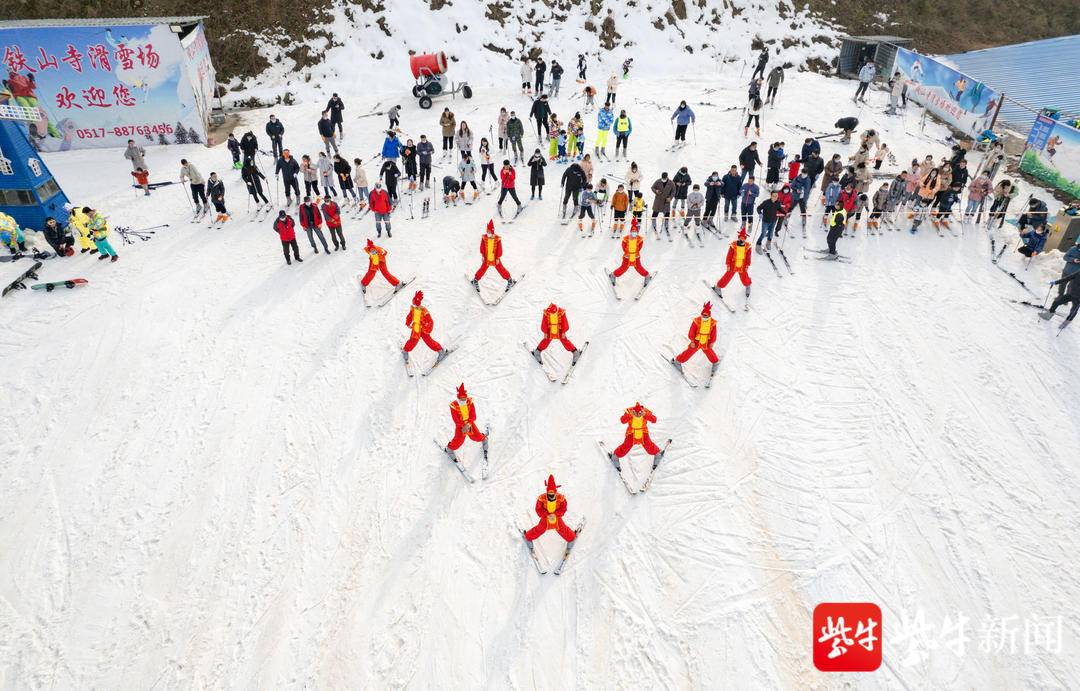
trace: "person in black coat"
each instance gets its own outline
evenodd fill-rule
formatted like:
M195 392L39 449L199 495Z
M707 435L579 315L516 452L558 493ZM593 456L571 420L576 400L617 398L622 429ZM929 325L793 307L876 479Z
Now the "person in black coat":
M539 94L543 92L544 88L544 84L547 66L542 57L538 59L535 68L535 75L536 93Z
M282 156L283 148L282 140L285 129L282 123L277 120L275 116L271 114L265 128L266 134L270 137L272 144L272 153L276 158Z
M255 156L258 151L258 141L256 136L249 130L244 134L240 140L240 147L243 154L243 165L253 164Z
M335 127L329 117L329 111L323 113L317 124L317 129L320 136L323 141L326 155L331 156L331 146L335 155L339 153L335 137Z
M339 135L343 135L343 111L345 107L343 102L337 93L333 93L324 110L329 111L331 124L336 128Z
M732 165L729 171L721 180L720 192L724 200L724 220L735 220L738 212L738 200L744 176L739 173L736 166Z
M538 138L543 138L546 133L546 127L551 113L551 109L546 96L542 94L535 99L530 112L530 116L536 120Z
M779 143L773 143L767 153L767 165L766 184L772 185L779 182L780 168L782 161L782 151Z
M47 242L53 249L58 257L66 257L74 253L73 249L75 240L72 234L67 230L66 226L61 226L52 216L45 218L45 222L42 232Z
M300 200L300 194L297 176L300 170L299 163L291 155L287 148L282 152L282 156L277 161L275 168L275 174L280 175L285 189L287 201L287 206L291 205L291 192L295 192L298 204Z
M258 206L260 202L269 206L269 202L263 191L261 180L266 178L255 165L253 161L248 161L243 166L241 172L242 178L246 185L249 193Z
M834 123L834 127L838 128L843 133L839 142L845 144L850 143L851 136L858 126L859 122L858 117L846 117L838 120Z
M385 182L387 194L392 203L396 204L398 200L397 189L397 183L402 173L393 159L386 159L381 168L379 175Z
M763 48L759 55L756 67L751 77L752 80L758 77L764 78L765 74L764 71L769 59L769 52L767 48Z
M819 152L812 150L808 158L803 157L803 162L802 171L806 173L810 180L810 187L813 188L817 179L824 170L824 160L820 157Z
M744 180L748 176L754 175L755 168L762 163L758 155L756 142L751 142L748 146L743 149L738 158L741 169L741 176Z
M705 204L703 218L703 223L708 227L714 227L712 220L717 211L722 194L722 179L717 170L713 171L704 182L705 188Z
M561 182L564 192L561 204L561 209L560 218L565 217L566 205L569 199L573 198L575 212L579 204L579 198L580 192L587 181L587 175L579 164L574 162L567 168L562 177Z
M538 147L528 162L530 169L530 186L531 194L530 199L542 199L542 189L545 183L545 177L544 168L547 164L547 160Z
M807 137L804 141L801 150L801 159L804 163L809 159L812 152L816 152L820 155L821 148L819 143L814 137Z

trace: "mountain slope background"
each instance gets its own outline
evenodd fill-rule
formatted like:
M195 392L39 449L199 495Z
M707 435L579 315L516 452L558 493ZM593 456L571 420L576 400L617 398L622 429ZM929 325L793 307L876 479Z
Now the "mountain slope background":
M0 7L0 19L139 16L210 15L207 30L220 81L233 93L226 102L264 102L301 97L310 85L320 90L324 81L354 78L366 86L390 87L409 84L408 53L445 50L455 63L450 77L484 86L515 78L521 56L555 56L571 63L579 51L590 55L590 63L608 59L614 67L627 57L635 57L635 69L651 76L669 76L687 69L699 74L722 70L767 43L786 64L821 71L832 65L841 34L885 33L913 37L917 48L927 53L954 52L1080 32L1080 6L1069 0L1050 0L1034 5L1013 0L990 3L967 0L945 3L917 0L885 6L878 2L814 0L796 5L785 0L395 0L363 0L339 3L323 0L291 5L244 0L102 0L15 0Z

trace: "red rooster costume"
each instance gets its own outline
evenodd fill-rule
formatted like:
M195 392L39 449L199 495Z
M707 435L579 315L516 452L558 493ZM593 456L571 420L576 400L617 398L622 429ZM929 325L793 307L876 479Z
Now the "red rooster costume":
M716 284L717 288L722 289L727 286L733 276L738 273L742 284L747 288L747 296L752 282L748 274L748 270L751 264L752 256L752 248L747 241L747 234L745 228L739 231L737 239L730 244L726 259L727 271Z
M648 424L656 422L658 418L650 411L637 401L633 407L626 409L619 421L627 425L626 433L623 443L613 451L616 458L622 458L636 445L641 445L648 454L654 456L660 452L659 447L651 440L648 429Z
M538 524L524 533L525 539L530 542L534 541L550 529L555 530L567 542L572 542L576 537L576 533L564 522L563 517L567 510L567 501L563 494L557 492L559 485L556 485L552 474L548 476L546 487L546 492L537 497L534 509L539 518Z
M480 242L480 254L482 258L482 264L475 274L473 282L475 284L481 280L488 268L494 268L504 280L512 281L511 275L503 265L501 259L503 251L501 237L495 233L495 227L493 221L489 220L486 231Z
M713 349L717 334L717 321L711 317L711 302L705 302L699 316L694 319L688 333L690 343L686 349L674 359L679 363L684 363L692 357L696 352L701 351L710 362L714 364L718 363L718 358Z
M362 289L366 292L366 287L371 283L377 272L382 274L383 276L391 286L396 287L400 282L397 278L392 275L388 270L386 257L388 252L383 248L374 244L370 237L367 241L364 251L368 256L369 262L369 266L367 271L361 280Z
M566 336L569 326L565 310L552 303L541 314L540 329L544 336L535 349L536 353L544 351L550 344L552 340L558 340L568 352L576 352L576 347Z
M454 436L447 446L448 450L455 451L461 447L467 437L476 442L483 442L487 437L479 431L476 421L476 411L472 398L468 394L462 382L457 389L457 399L449 404L451 416L455 426Z
M630 228L630 234L621 239L623 258L621 265L611 274L616 278L621 277L631 266L643 277L649 277L649 272L641 265L641 251L645 239L639 235L639 227L637 218L632 218Z
M442 346L430 336L433 329L434 323L429 311L422 305L423 295L422 291L416 291L411 306L405 320L405 325L410 328L410 336L402 348L405 353L410 353L421 339L433 351L437 353L442 350Z

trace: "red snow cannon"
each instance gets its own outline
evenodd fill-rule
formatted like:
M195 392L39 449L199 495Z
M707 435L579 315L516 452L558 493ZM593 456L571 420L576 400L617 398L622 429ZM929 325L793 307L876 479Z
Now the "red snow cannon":
M412 88L412 95L418 99L418 104L423 109L431 109L433 97L447 94L454 95L460 92L465 99L470 99L472 95L471 87L465 82L455 84L446 80L446 73L448 66L444 52L411 55L409 62L411 71L416 82Z

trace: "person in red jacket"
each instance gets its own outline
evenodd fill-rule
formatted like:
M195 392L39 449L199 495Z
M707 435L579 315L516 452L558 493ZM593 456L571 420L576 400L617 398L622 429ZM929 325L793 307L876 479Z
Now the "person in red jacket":
M711 303L707 302L703 305L700 315L694 319L688 333L689 345L682 353L675 357L672 361L681 364L686 362L698 351L702 352L711 364L717 365L719 360L713 349L717 334L717 321L711 317Z
M306 196L303 202L298 209L298 215L301 227L305 229L310 243L313 249L315 254L319 254L315 240L316 235L319 239L328 255L329 249L321 228L322 220L321 214L317 205L311 201L311 197Z
M778 234L785 228L788 220L790 211L793 205L793 199L790 185L785 183L779 191L777 201L779 208L777 213L776 232Z
M467 437L476 442L484 442L486 437L478 428L476 420L476 411L472 398L468 394L462 382L457 389L457 398L449 404L451 416L455 427L455 432L451 441L446 446L451 451L455 451L461 447Z
M321 206L321 210L327 226L330 232L332 241L336 251L346 249L345 241L342 230L342 224L339 207L333 199L328 197Z
M382 227L384 222L388 238L392 237L390 218L392 208L389 196L387 192L382 186L382 182L376 182L374 187L369 196L368 200L371 211L375 216L375 221L377 237L381 237Z
M537 498L534 509L539 519L536 525L523 533L525 540L531 543L542 535L548 530L554 530L567 542L573 542L578 535L564 522L563 518L567 510L567 501L563 494L556 492L560 486L556 485L553 475L549 475L546 485L546 492L541 494Z
M499 174L501 186L500 196L497 203L498 214L501 216L501 205L508 194L517 203L518 211L522 209L522 204L516 193L516 171L510 164L510 160L504 160Z
M658 418L650 411L637 401L634 406L626 409L619 421L627 425L626 431L623 443L615 449L613 453L615 457L621 459L636 445L641 445L648 454L654 456L660 452L659 448L650 438L647 424L656 422Z
M726 271L714 287L714 291L722 298L722 290L730 281L737 272L745 288L747 299L750 294L751 279L748 274L748 270L751 264L752 254L745 229L741 229L738 234L737 239L730 244L726 259Z
M291 248L297 262L302 262L299 252L295 236L295 225L291 216L289 216L285 210L281 210L273 225L274 230L278 233L281 242L284 255L287 264L291 265L289 250Z
M366 293L366 289L374 278L377 272L381 273L390 285L396 288L400 282L396 277L389 273L386 258L387 252L385 249L374 244L372 240L368 239L364 251L368 255L369 263L368 270L361 279L362 292Z
M507 289L513 286L515 282L510 274L501 261L503 251L501 237L495 233L494 221L489 219L486 230L480 242L480 254L482 258L482 263L471 282L474 288L479 289L478 283L489 267L494 268L503 279L507 281Z
M648 280L651 274L641 265L641 252L645 239L639 235L639 223L637 218L632 218L629 235L623 237L621 241L623 258L619 267L612 272L611 276L619 279L631 266L640 275Z
M410 335L403 347L403 351L406 363L408 363L408 355L421 339L432 351L439 353L443 347L430 336L434 323L429 311L422 305L423 291L417 291L414 295L413 301L405 320L405 324L410 330Z
M558 340L566 351L573 353L575 362L580 352L566 336L569 326L565 310L552 303L542 312L540 329L544 337L532 352L535 359L540 362L540 353L548 347L552 340Z
M849 183L840 193L837 203L839 207L844 209L848 215L852 214L856 206L858 198L858 193L855 187L854 183Z

